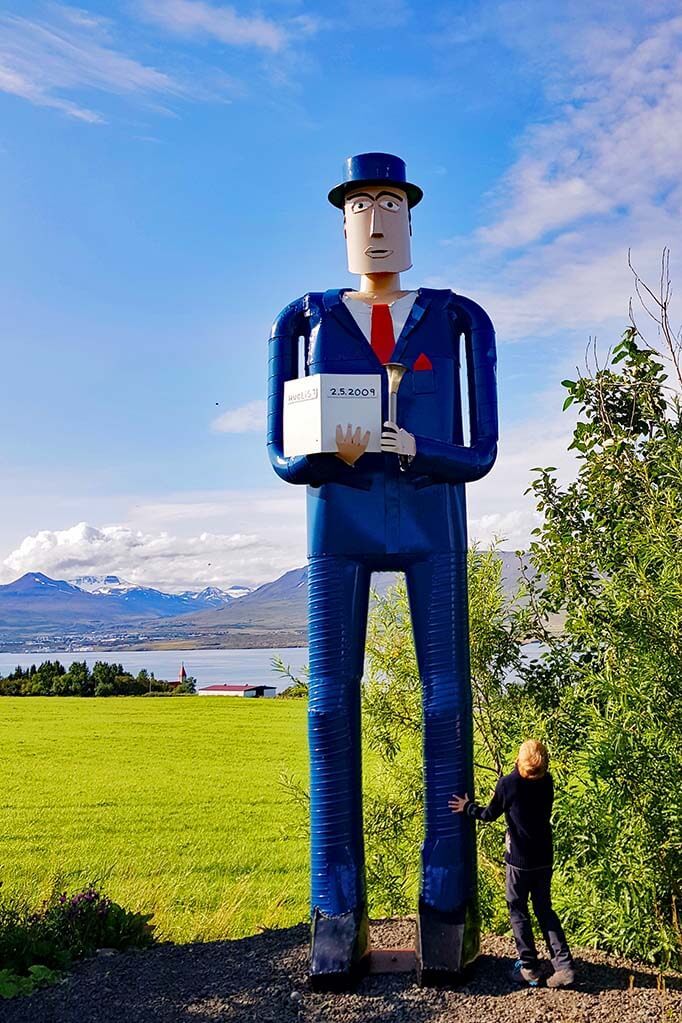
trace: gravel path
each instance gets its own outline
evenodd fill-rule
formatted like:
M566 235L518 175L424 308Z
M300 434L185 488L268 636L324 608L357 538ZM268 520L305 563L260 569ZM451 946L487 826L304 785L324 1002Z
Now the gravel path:
M270 931L240 940L181 946L164 945L147 952L101 955L80 965L62 985L0 1004L0 1023L237 1023L382 1023L393 1020L414 1023L602 1023L677 1023L682 1020L682 976L668 974L665 991L657 988L655 971L589 950L577 953L578 978L575 990L517 989L506 977L513 961L513 945L507 938L491 937L484 940L483 953L467 985L459 990L419 989L412 974L367 977L354 994L328 995L310 993L305 982L308 929L302 925L285 930ZM373 923L373 945L410 946L414 938L412 920Z

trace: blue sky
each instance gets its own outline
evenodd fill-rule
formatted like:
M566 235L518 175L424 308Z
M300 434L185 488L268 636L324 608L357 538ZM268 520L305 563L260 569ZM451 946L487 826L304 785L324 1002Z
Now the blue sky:
M66 578L86 572L109 572L170 589L266 580L305 561L303 494L276 481L265 456L262 413L267 334L280 307L307 290L350 285L339 213L325 201L347 155L372 149L399 153L426 195L414 215L414 266L404 284L451 287L484 303L499 330L502 441L499 463L489 479L469 488L471 533L485 542L497 534L511 547L525 543L535 518L524 494L534 464L552 464L571 471L566 449L571 420L562 414L559 381L581 363L590 335L608 348L626 324L629 295L628 246L642 275L655 282L663 245L672 245L674 281L682 199L682 19L673 3L447 3L271 2L256 7L205 0L127 0L74 5L0 1L0 292L2 357L0 583L31 569Z

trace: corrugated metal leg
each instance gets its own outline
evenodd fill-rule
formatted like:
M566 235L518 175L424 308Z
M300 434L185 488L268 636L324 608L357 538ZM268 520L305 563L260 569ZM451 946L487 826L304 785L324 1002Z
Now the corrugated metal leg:
M448 807L448 800L453 793L473 795L472 705L469 663L466 552L440 554L408 567L407 581L417 656L423 688L425 800L425 838L422 850L418 959L423 982L436 982L456 975L478 952L475 833L472 820L463 814L454 814Z
M363 665L370 578L367 567L344 557L327 556L311 559L309 573L309 627L310 673L309 712L311 847L311 908L313 917L312 974L320 976L348 972L366 949L366 895L362 815L360 687Z

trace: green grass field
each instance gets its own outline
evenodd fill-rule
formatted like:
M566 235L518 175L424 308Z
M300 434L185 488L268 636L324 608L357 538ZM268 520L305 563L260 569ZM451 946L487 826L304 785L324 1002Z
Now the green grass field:
M278 780L283 770L304 780L307 773L305 702L216 698L134 699L4 698L0 700L0 876L5 894L17 893L37 904L55 884L70 891L94 881L111 897L131 909L153 913L159 938L180 941L235 937L254 932L260 926L286 926L307 918L307 845L301 814L288 800Z

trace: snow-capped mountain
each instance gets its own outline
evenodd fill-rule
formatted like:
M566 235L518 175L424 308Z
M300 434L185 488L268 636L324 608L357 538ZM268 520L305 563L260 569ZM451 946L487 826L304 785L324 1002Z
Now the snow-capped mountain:
M251 592L249 588L244 586L234 585L225 590L215 587L206 587L199 592L193 591L185 591L180 595L199 603L203 602L213 607L221 607L227 605Z
M202 616L210 615L220 620L239 604L249 589L241 585L230 588L231 592L209 586L198 592L188 591L184 594L169 594L149 587L137 586L116 575L81 575L71 582L51 578L40 572L30 572L7 584L0 584L0 649L46 648L46 644L57 644L57 649L71 649L89 643L103 644L109 650L112 643L137 644L160 640L183 639L191 632L190 645L196 646L198 634L191 623L198 619L200 632ZM229 632L221 626L218 631L222 637ZM164 622L167 630L157 633L157 626L163 628ZM278 643L284 634L279 630L277 636ZM209 622L209 630L216 631Z
M206 587L200 591L187 590L179 594L169 594L151 587L140 586L115 575L110 574L101 576L87 575L77 577L69 581L71 585L85 592L98 595L118 597L132 612L154 611L163 615L185 614L224 607L250 591L247 587L236 586L224 591L217 587Z
M130 614L143 614L149 611L164 616L172 616L190 613L196 609L195 605L182 595L168 594L150 587L138 586L113 575L104 576L84 576L71 580L72 584L83 591L99 597L112 599L129 610ZM213 606L207 603L207 609Z
M122 579L115 575L105 575L101 576L89 575L83 575L69 580L70 584L86 592L110 594L113 593L120 593L137 588L134 584Z
M180 594L166 594L154 589L135 586L116 576L80 577L72 583L53 579L39 572L30 572L8 584L0 585L0 649L70 649L97 642L108 649L138 648L167 643L216 648L298 645L305 640L307 611L308 569L300 568L290 572L245 594L246 587L230 587L230 591L212 587ZM507 593L513 592L520 578L520 566L513 552L498 551L496 556L502 561L502 584ZM380 573L373 578L373 588L382 594L395 579L392 573Z
M58 594L76 595L79 588L63 580L56 580L49 577L40 572L29 572L10 583L0 586L0 591L3 595L12 596L34 595L44 598Z
M82 575L69 581L52 579L40 572L31 572L6 585L0 585L0 626L29 631L48 628L78 628L85 632L95 624L100 628L123 622L148 621L177 618L200 613L222 611L236 599L227 592L215 587L208 587L199 592L189 591L184 594L169 594L150 587L138 586L116 575Z
M232 597L225 591L216 587L206 587L200 591L185 591L179 595L181 597L192 604L192 610L196 610L200 607L208 607L215 608L222 607L232 602Z

